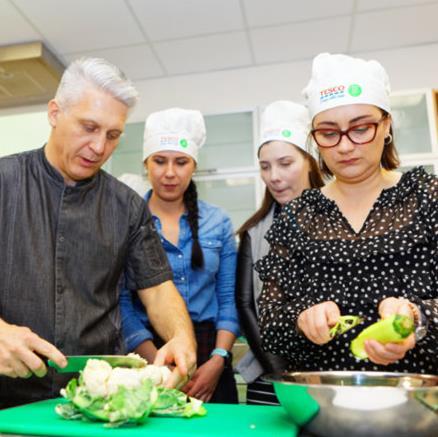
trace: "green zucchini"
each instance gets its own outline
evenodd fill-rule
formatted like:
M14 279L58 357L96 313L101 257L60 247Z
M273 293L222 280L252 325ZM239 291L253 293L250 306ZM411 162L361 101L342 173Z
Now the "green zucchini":
M364 347L364 342L367 340L375 340L383 344L400 342L407 338L415 329L415 325L413 319L404 315L396 314L379 321L367 327L351 342L350 349L354 356L359 359L364 359L368 358L367 354Z

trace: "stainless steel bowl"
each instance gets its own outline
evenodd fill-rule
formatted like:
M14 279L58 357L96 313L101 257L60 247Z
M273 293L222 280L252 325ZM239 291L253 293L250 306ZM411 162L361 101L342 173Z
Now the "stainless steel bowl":
M307 431L321 437L357 436L376 437L402 437L438 436L438 376L415 374L372 372L308 372L286 373L279 375L270 375L264 379L273 383L278 399L296 425L303 427Z

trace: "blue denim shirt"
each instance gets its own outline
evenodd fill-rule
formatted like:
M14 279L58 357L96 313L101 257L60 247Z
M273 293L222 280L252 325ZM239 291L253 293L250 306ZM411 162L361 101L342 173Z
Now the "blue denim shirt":
M197 322L209 321L214 322L217 330L227 330L238 336L239 326L235 300L236 245L231 222L228 216L219 208L202 201L198 201L199 213L199 239L204 258L204 268L192 270L191 265L192 235L187 219L187 214L183 214L180 219L180 229L178 245L176 246L163 237L161 223L158 217L153 216L154 221L173 272L174 282L187 305L192 321ZM143 342L153 338L144 308L136 293L123 289L120 298L122 321L122 330L128 351L132 351ZM149 199L151 192L145 195L145 201Z

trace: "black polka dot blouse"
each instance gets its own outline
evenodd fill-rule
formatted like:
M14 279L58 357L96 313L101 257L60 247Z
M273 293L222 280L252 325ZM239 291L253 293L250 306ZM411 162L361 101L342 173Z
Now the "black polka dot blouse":
M271 247L270 253L255 264L264 285L259 301L261 335L264 349L273 353L285 356L289 362L289 370L369 370L432 373L438 373L438 294L437 290L438 270L437 234L438 230L438 179L418 167L404 174L397 185L381 192L360 231L356 233L333 201L325 197L318 189L306 190L301 197L286 205L266 235ZM378 303L390 296L405 298L418 305L428 320L428 334L401 360L387 366L380 366L368 361L357 361L349 349L350 341L366 326L378 320ZM313 343L296 330L297 318L302 311L314 305L329 300L336 302L343 315L361 315L366 322L321 346Z

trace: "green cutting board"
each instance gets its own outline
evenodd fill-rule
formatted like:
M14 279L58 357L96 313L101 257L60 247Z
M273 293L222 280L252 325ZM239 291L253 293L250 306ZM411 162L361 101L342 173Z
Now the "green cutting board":
M8 409L0 411L0 433L42 436L59 436L126 437L145 436L149 437L178 436L201 436L206 437L221 436L232 437L257 436L293 437L297 435L297 428L289 419L282 407L217 404L207 404L207 416L187 419L183 418L150 417L143 425L134 427L105 428L102 423L79 421L68 421L61 418L54 411L55 406L62 399L51 399Z

